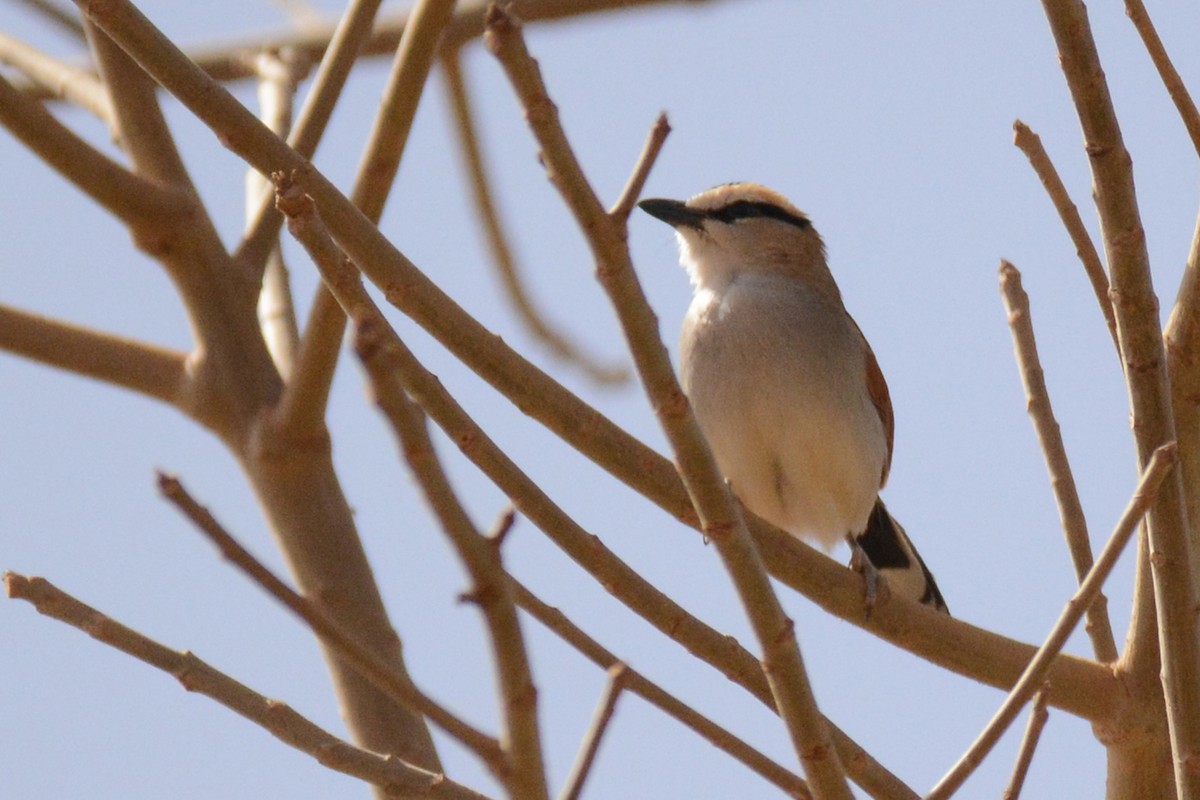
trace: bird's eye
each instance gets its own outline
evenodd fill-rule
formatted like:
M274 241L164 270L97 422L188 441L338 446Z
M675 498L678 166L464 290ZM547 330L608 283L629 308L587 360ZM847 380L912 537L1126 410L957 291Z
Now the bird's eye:
M810 228L811 222L805 217L789 211L773 203L745 200L738 200L726 205L709 211L708 216L719 221L730 224L734 223L740 220L754 218L771 218L804 229Z

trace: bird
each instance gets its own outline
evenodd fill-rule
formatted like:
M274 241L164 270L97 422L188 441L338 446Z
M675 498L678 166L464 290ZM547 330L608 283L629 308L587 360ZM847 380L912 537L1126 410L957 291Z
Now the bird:
M827 262L824 243L807 215L777 192L752 182L722 184L685 200L645 199L638 204L643 211L673 227L694 293L681 330L680 367L682 385L723 476L746 509L796 537L816 541L828 551L844 539L852 549L851 566L867 577L867 613L874 607L876 582L882 574L889 590L949 614L934 577L879 495L890 472L894 438L894 415L887 384L872 349L848 311Z

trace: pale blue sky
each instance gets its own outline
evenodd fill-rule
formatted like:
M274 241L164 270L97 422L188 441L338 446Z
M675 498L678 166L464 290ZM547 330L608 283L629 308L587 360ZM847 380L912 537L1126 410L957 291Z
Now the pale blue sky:
M1094 232L1082 142L1039 3L841 3L759 1L666 6L529 29L528 38L586 170L605 200L616 199L658 110L666 109L674 127L646 194L681 198L723 181L752 180L777 188L810 214L828 245L832 268L890 383L898 427L888 504L920 547L956 616L1028 642L1043 639L1075 582L1013 360L995 273L1002 256L1023 269L1048 381L1097 549L1124 507L1135 479L1122 374L1087 281L1040 185L1010 139L1018 116L1039 132ZM169 408L0 353L0 568L38 575L171 646L192 651L255 688L340 731L325 672L310 635L227 566L154 494L153 469L171 469L258 554L280 566L248 488L220 444ZM14 797L366 797L357 781L332 773L162 675L14 602L0 602L0 778ZM347 357L331 401L335 457L416 681L478 724L495 729L492 680L477 613L454 602L466 580L415 495L390 437L363 395L359 368ZM132 251L127 235L6 135L0 133L0 301L181 348L188 332L178 303L157 266ZM880 642L784 589L822 710L920 793L955 762L1003 696ZM695 614L753 645L713 549L549 436L402 319L399 329L481 423L581 523ZM382 227L405 253L472 313L613 418L662 451L662 438L640 390L600 390L545 357L502 301L471 215L438 75L434 76ZM504 214L529 279L549 316L610 359L625 359L625 348L584 246L536 161L536 148L497 64L476 45L465 63ZM794 759L782 725L753 700L628 613L525 522L519 522L505 548L511 570L632 665L790 766ZM1193 231L1197 203L1195 154L1128 21L1115 5L1093 4L1093 23L1135 168L1156 284L1169 308ZM587 797L770 798L778 792L638 699L623 698ZM562 785L604 676L532 622L528 624L553 786ZM1024 797L1098 797L1104 784L1103 752L1084 721L1053 711ZM668 228L638 213L629 232L638 271L672 349L690 292ZM242 165L185 112L167 102L186 156L228 242L241 226ZM185 43L280 26L271 8L224 0L208 4L144 3L146 15ZM381 59L357 74L316 162L344 187L350 182L387 68ZM1184 78L1200 75L1200 53L1190 46L1200 15L1195 3L1161 2L1150 8ZM441 450L478 525L488 526L504 499L449 445ZM996 798L1006 782L1023 719L961 795ZM1127 621L1133 559L1124 557L1107 591L1119 641ZM488 793L495 790L471 757L438 737L449 774ZM313 267L291 250L297 295L306 306L315 282ZM26 16L0 5L0 31L30 34ZM72 53L70 42L37 28L29 35L53 53ZM104 134L79 111L64 116L100 142ZM1087 639L1076 634L1068 649L1089 655Z

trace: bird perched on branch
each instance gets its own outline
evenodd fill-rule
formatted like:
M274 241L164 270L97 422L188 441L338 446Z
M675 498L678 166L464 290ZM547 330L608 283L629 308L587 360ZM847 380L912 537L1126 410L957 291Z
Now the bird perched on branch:
M753 183L733 183L712 188L686 201L651 199L638 204L644 211L674 227L695 295L683 324L681 343L682 381L698 421L734 494L755 514L798 537L814 539L828 549L845 538L853 550L852 565L867 575L869 604L874 602L876 576L883 573L891 590L946 612L947 608L930 571L878 495L890 472L895 421L886 382L869 344L846 309L827 263L823 242L807 216L778 193Z

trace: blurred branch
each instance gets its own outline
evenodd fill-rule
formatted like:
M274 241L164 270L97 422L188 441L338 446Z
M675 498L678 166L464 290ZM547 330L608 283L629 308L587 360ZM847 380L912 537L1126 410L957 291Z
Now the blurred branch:
M671 463L599 413L495 336L445 294L372 225L331 182L277 138L227 92L193 64L125 0L112 0L105 21L109 30L180 101L210 127L223 143L262 172L289 171L315 201L330 232L358 268L383 292L386 298L518 407L610 473L688 525L698 525L694 510ZM1035 649L897 597L880 599L868 621L863 620L862 578L789 535L755 518L749 522L773 575L831 613L943 667L996 687L1011 687ZM1117 679L1108 668L1066 654L1055 661L1049 703L1094 721L1115 713L1123 702Z
M556 357L580 369L590 378L600 384L618 384L629 380L628 372L621 364L605 365L590 356L552 325L534 305L519 271L492 198L490 183L479 142L470 102L463 76L460 53L456 50L443 52L442 62L446 85L455 121L461 152L466 163L477 214L482 224L503 287L511 304L531 334Z
M1044 691L1039 691L1035 696L1026 730L1021 741L1010 781L1003 794L1001 800L1018 800L1043 729L1048 719L1048 713L1046 707L1046 696Z
M81 40L86 36L81 22L76 16L66 9L59 6L52 0L18 0L54 24L60 29Z
M286 141L301 157L310 158L314 155L347 80L370 33L381 0L351 0L333 33L329 47L321 54L308 54L298 49L286 49L294 62L313 56L321 59L310 90ZM256 208L234 256L249 272L258 273L263 269L269 254L276 245L283 217L274 207L275 196L274 187L265 182ZM276 52L266 47L263 52ZM263 176L271 173L259 171Z
M547 173L569 207L594 254L597 277L613 302L646 392L672 448L680 474L700 518L703 531L716 546L737 591L763 653L763 667L780 713L816 799L851 798L843 769L809 683L791 619L786 616L773 589L759 553L677 381L666 349L659 338L657 320L641 289L631 263L626 240L625 217L608 215L590 187L561 127L555 105L546 92L536 61L528 54L518 21L493 3L487 12L485 42L507 73L540 146ZM634 174L648 170L658 147L653 136ZM660 140L669 130L661 118L655 130Z
M1030 311L1029 298L1022 286L1020 273L1010 262L1002 261L1000 269L1000 285L1014 342L1017 363L1026 392L1027 406L1045 458L1063 529L1078 580L1082 581L1093 565L1093 556L1085 518L1057 420L1054 415L1038 353ZM1098 661L1105 664L1117 662L1118 654L1107 609L1107 600L1102 591L1098 591L1094 603L1088 608L1086 628Z
M1114 344L1119 354L1120 350L1113 304L1110 294L1108 277L1095 246L1081 218L1077 207L1072 201L1059 175L1043 146L1040 137L1018 119L1014 124L1014 143L1026 156L1047 192L1076 248L1077 254L1091 283Z
M1200 114L1182 79L1172 63L1142 0L1125 0L1126 12L1140 36L1153 63L1179 114L1181 120L1191 139L1195 150L1200 156Z
M619 662L608 668L608 678L588 729L585 734L578 754L565 782L564 789L558 794L558 800L578 800L595 759L601 741L612 719L616 704L626 687L628 669L625 664Z
M312 631L390 698L424 715L485 761L498 777L503 774L505 760L499 743L442 707L419 690L407 676L398 671L320 610L313 602L291 589L259 562L226 531L207 510L193 499L176 478L159 472L158 480L161 493L185 515L220 551L222 556L306 623Z
M1155 451L1126 509L1096 562L1065 607L1045 641L992 719L963 756L926 796L926 800L946 800L955 792L985 758L1028 700L1037 692L1045 681L1050 665L1096 596L1143 517L1153 505L1164 480L1174 467L1176 458L1174 444L1167 444Z
M468 596L483 611L491 641L506 730L502 738L508 759L503 779L513 796L530 800L549 800L537 715L537 692L533 683L524 638L501 557L499 540L489 540L478 533L451 487L434 450L422 411L408 398L396 372L387 339L389 329L368 313L360 317L353 308L347 310L355 324L355 349L369 374L374 400L384 414L397 437L404 456L442 528L453 545L473 581ZM306 221L314 218L311 200L306 199L307 214L289 215L289 228L317 260L322 257L320 244L306 234ZM281 192L281 207L288 201L286 190ZM341 252L328 252L341 264ZM333 244L326 234L319 238Z
M393 185L442 32L453 10L455 0L418 0L402 39L359 166L350 198L352 203L376 225L379 221L388 195ZM285 424L303 430L323 419L330 386L332 382L345 326L345 315L326 287L322 284L317 288L302 342L301 357L312 355L313 364L302 362L297 371L299 379L286 388L280 420Z
M299 335L288 271L279 244L276 240L267 257L257 311L260 329L275 364L285 382L290 381L297 356ZM263 52L256 61L259 73L258 92L260 115L267 126L281 138L288 137L292 123L295 94L308 69L308 64L302 62L289 53ZM246 201L247 225L252 226L256 221L258 201L271 186L268 180L251 167L246 174Z
M128 224L179 214L191 208L191 199L184 194L134 174L100 152L59 122L41 103L22 94L0 74L0 123L50 167L119 219Z
M107 92L95 74L62 62L13 37L0 33L0 64L8 64L23 73L26 77L45 89L51 96L71 102L88 111L111 127L112 111Z
M187 413L195 414L201 410L188 407L188 380L185 354L55 320L0 304L0 349L52 366L107 382L168 403Z
M1156 449L1176 439L1170 383L1144 231L1140 219L1131 165L1081 0L1042 0L1060 55L1060 62L1080 120L1094 178L1094 192L1101 222L1130 400L1139 467L1145 468ZM1200 797L1200 771L1193 763L1200 750L1200 681L1195 680L1196 665L1200 663L1200 616L1195 613L1200 562L1190 530L1181 471L1176 469L1163 483L1157 502L1149 508L1147 518L1162 674L1177 791L1181 797Z
M284 703L265 697L205 662L189 651L175 651L102 614L42 579L6 572L4 578L9 597L28 601L41 613L77 628L95 639L175 677L187 691L203 694L264 729L287 745L311 756L325 767L360 779L392 792L402 791L407 796L438 798L446 800L488 800L483 796L438 774L412 766L393 756L384 756L356 747L321 728Z

